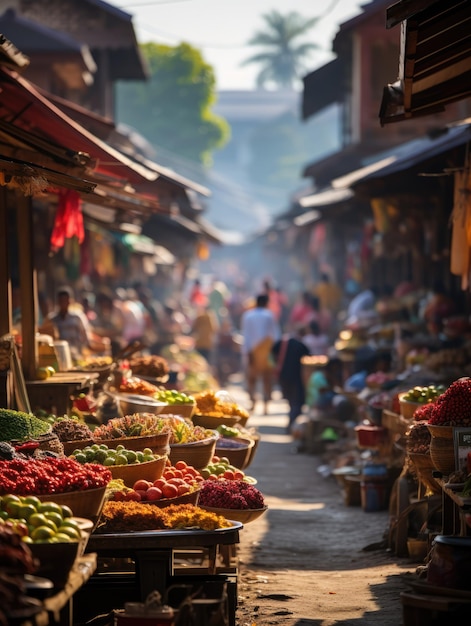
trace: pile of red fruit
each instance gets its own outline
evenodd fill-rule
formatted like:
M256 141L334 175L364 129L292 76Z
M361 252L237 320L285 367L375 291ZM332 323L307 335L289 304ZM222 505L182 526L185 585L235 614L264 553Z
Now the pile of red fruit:
M215 508L236 509L259 509L263 508L265 504L263 494L256 488L243 481L225 480L220 480L216 481L206 481L201 488L198 504L204 506Z
M451 426L457 426L462 427L471 426L471 378L465 377L457 380L452 383L445 392L441 394L433 404L428 423L432 425Z
M173 466L167 466L164 471L161 478L157 479L153 482L142 479L137 480L133 485L132 489L114 492L113 497L114 501L125 501L150 502L168 499L171 499L191 493L199 489L200 485L204 480L199 471L192 466L188 465L183 461L179 461Z

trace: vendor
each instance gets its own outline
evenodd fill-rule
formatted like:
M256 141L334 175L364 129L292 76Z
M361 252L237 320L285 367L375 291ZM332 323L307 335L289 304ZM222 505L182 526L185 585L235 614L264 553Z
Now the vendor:
M48 319L56 329L60 340L64 340L68 342L73 360L76 360L83 356L87 350L95 351L97 347L94 343L89 323L85 315L80 311L80 307L73 308L74 297L72 289L67 286L63 286L57 292L56 297L57 307L56 311L50 314Z

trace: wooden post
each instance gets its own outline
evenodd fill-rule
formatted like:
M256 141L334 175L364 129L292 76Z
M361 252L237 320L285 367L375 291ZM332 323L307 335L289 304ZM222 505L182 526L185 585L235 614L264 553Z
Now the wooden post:
M34 244L33 235L32 202L31 197L26 197L18 193L16 201L17 217L17 229L21 308L22 342L22 362L24 375L27 381L36 379L37 359L36 336L36 312L37 294L36 273L34 265Z
M8 193L5 187L0 187L0 336L11 332L12 326L11 287L11 281L9 267L9 256L8 229Z

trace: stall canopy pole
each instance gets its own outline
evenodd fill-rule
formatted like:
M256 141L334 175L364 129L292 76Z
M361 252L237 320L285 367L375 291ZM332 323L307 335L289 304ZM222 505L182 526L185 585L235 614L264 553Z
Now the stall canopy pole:
M5 187L0 187L0 336L11 333L12 323L11 294L11 285L9 265L8 219L7 198L7 191Z
M22 344L22 361L23 369L26 380L35 380L37 364L36 331L36 304L37 300L36 293L36 274L34 264L34 241L33 234L32 201L31 197L26 197L18 193L16 202L17 212L17 227L20 288L21 314Z

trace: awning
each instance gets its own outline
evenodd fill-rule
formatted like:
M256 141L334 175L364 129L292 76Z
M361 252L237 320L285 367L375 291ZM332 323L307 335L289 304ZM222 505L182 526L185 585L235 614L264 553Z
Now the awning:
M303 78L304 87L302 101L302 119L305 120L325 108L337 102L343 101L345 93L345 88L343 78L344 74L342 61L337 58L309 74Z
M448 104L471 96L471 3L467 0L401 0L388 8L386 15L386 27L391 28L401 23L401 45L398 76L384 88L379 117L382 124L408 119L443 111Z
M345 201L349 199L353 196L353 192L347 188L342 188L336 189L330 188L308 196L299 199L299 203L303 208L319 207Z
M423 170L427 170L430 175L445 175L445 170L437 171L436 166L425 167L426 163L440 157L456 148L463 148L463 159L457 164L457 168L464 165L464 151L466 146L471 140L471 117L456 124L444 126L440 131L403 144L397 147L393 155L383 161L382 166L367 172L360 170L352 173L349 183L352 187L363 182L392 175L419 167Z
M93 135L65 114L40 93L33 85L15 73L5 68L0 68L0 119L7 123L11 133L19 133L22 141L30 144L33 148L42 150L41 138L45 138L52 145L55 141L62 152L66 147L75 152L83 152L85 156L93 160L93 169L117 180L128 181L134 184L157 179L158 173L133 161Z

